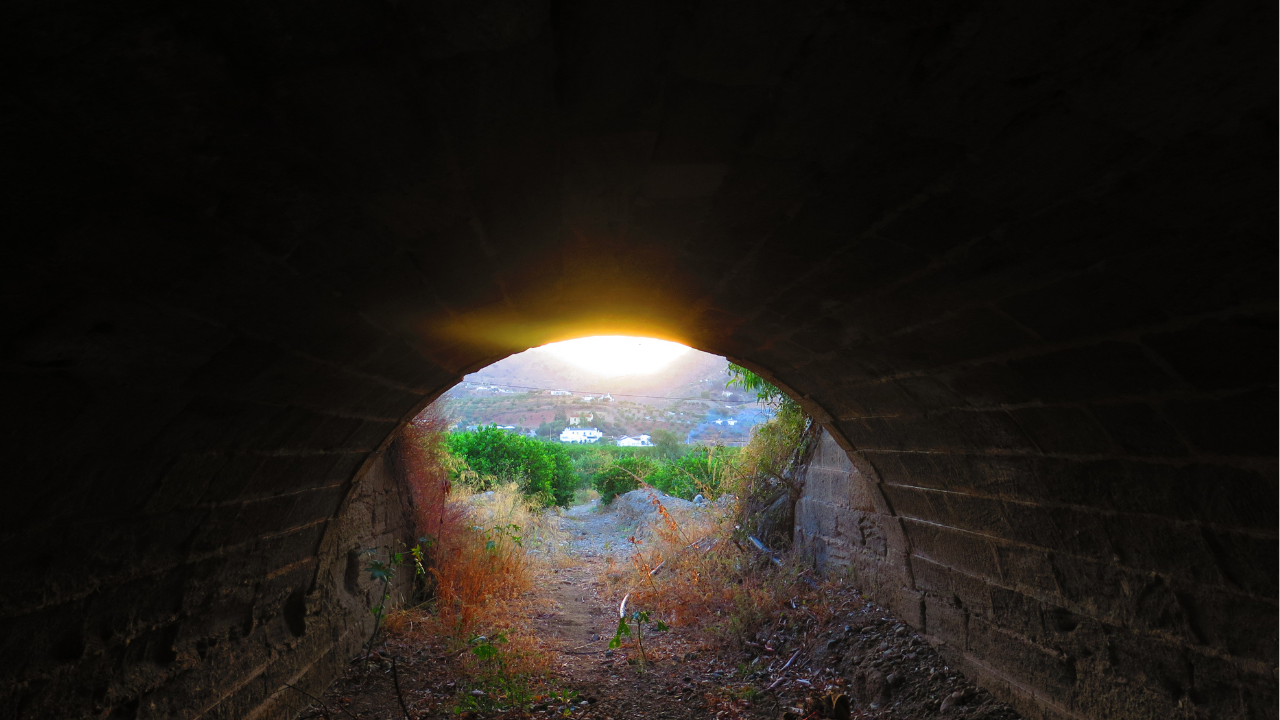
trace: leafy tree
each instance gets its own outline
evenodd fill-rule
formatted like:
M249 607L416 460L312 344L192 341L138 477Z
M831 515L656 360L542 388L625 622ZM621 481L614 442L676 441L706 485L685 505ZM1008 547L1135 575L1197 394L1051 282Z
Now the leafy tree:
M501 430L492 425L473 432L451 434L448 439L448 448L451 453L463 459L480 478L478 490L486 490L495 482L516 482L526 496L539 499L545 504L566 505L571 501L576 484L572 463L563 447Z
M736 469L737 449L719 447L696 446L679 458L659 464L648 477L648 482L667 494L688 499L700 494L713 499L726 490L726 484L730 483Z
M793 399L778 388L751 371L734 363L729 363L728 368L729 380L726 384L727 387L738 386L749 392L754 392L761 403L775 407L781 412L788 412L799 411L799 405Z
M653 432L652 441L657 449L657 454L661 459L669 461L675 460L684 455L686 449L678 435L668 429L658 429Z
M637 489L639 486L637 478L644 478L652 472L654 466L650 459L633 454L627 454L600 468L593 476L593 484L600 493L602 504L610 504L615 496Z

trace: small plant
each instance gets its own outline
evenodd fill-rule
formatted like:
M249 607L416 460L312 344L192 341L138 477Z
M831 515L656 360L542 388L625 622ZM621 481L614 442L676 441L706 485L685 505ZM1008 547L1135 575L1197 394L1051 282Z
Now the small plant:
M520 531L521 527L515 524L506 525L495 525L489 530L484 531L486 552L497 555L502 550L502 546L508 541L519 547L523 548L523 537L514 534Z
M619 609L620 620L615 635L608 644L609 649L619 648L622 643L622 637L632 637L631 624L635 625L635 637L640 657L640 666L643 668L647 662L643 645L643 626L651 621L649 611L634 610L629 615L626 611L626 605L630 596L629 594L623 599ZM669 629L667 625L660 620L655 620L654 625L654 631L665 631Z
M513 671L508 662L511 652L506 633L498 632L490 636L474 635L466 642L478 666L476 681L472 689L461 694L453 709L455 713L502 711L516 709L530 709L534 704L561 705L572 705L578 695L577 691L559 689L554 687L542 694L534 692L534 686L545 686L548 680L532 674Z
M424 563L425 554L424 547L430 547L432 541L426 537L420 537L414 547L390 554L387 563L375 558L370 558L368 566L364 569L369 573L371 581L380 582L382 592L376 604L369 609L375 620L375 624L370 637L366 644L366 665L387 612L392 592L392 586L397 566L407 564L406 557L412 558L416 576L421 580L425 581L427 574ZM374 555L378 548L367 548L362 554Z

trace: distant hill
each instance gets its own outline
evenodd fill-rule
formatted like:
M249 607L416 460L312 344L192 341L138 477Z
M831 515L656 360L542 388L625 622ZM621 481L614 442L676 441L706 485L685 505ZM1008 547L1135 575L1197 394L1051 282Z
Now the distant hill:
M651 374L605 377L590 372L563 360L551 353L535 348L502 360L466 377L465 381L556 390L575 391L574 395L611 393L616 396L653 396L659 398L697 397L704 389L719 395L726 389L728 362L725 358L694 350L683 354L662 370ZM664 401L640 397L632 397L632 401L656 405Z

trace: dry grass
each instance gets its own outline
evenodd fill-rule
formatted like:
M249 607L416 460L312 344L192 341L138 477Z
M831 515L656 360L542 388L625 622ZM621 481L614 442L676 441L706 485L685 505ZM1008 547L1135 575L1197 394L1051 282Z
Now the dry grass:
M736 643L749 643L775 621L778 607L808 603L808 614L825 621L823 594L827 588L813 577L811 559L792 552L774 553L760 550L747 539L752 517L762 506L761 497L790 491L780 479L803 450L807 425L803 414L777 418L758 430L731 471L734 475L718 478L719 486L733 493L722 498L731 502L709 510L675 515L660 501L660 494L648 488L659 519L650 523L654 531L631 539L634 548L628 569L612 563L606 570L605 580L615 592L632 593L633 603L674 625L704 629Z
M735 633L736 627L756 624L761 618L762 608L772 608L792 594L801 571L789 557L779 567L766 555L735 538L734 508L693 513L688 517L674 517L654 492L652 497L659 519L646 539L634 538L629 567L607 567L606 581L620 592L631 592L635 605L649 610L672 624L697 627L718 626Z
M432 579L431 623L459 639L512 614L507 604L518 601L531 590L540 567L556 561L562 541L555 516L523 498L515 483L500 485L487 492L476 492L477 485L492 485L492 478L480 478L462 466L444 450L448 420L429 410L415 419L404 436L409 485L414 497L415 526L428 545L427 567ZM396 619L396 625L411 621Z
M427 568L432 581L428 589L429 601L420 606L391 614L386 621L387 632L396 642L440 648L453 671L471 686L485 688L493 702L505 702L551 690L546 676L547 657L529 619L538 611L539 599L534 590L552 569L566 562L564 547L566 540L555 509L544 509L524 498L516 483L494 485L492 478L478 478L445 452L443 441L448 422L428 411L414 421L405 437L409 482L414 495L415 523L422 536L428 538ZM474 701L468 696L461 696L459 709ZM492 490L477 492L479 486L490 486ZM476 652L490 647L494 653Z

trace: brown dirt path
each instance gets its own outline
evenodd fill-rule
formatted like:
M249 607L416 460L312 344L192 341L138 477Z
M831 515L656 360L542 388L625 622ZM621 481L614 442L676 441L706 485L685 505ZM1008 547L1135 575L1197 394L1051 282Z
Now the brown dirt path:
M625 539L636 530L618 514L580 505L559 516L566 539L520 611L519 625L532 628L547 666L542 668L560 690L577 692L571 704L560 699L525 709L462 714L463 720L567 717L600 720L712 718L718 720L853 718L864 720L925 720L929 719L1016 720L1019 715L958 675L927 643L881 609L860 599L856 590L836 587L823 590L821 600L841 610L821 625L807 623L805 606L779 607L779 614L790 618L788 626L753 646L775 644L778 654L762 655L748 648L729 648L707 631L681 627L645 636L647 664L641 668L634 645L608 649L618 622L618 604L627 590L630 546ZM471 691L473 682L454 659L447 658L443 639L410 634L389 636L368 669L359 661L299 718L399 719L456 718L450 710ZM814 704L820 697L848 694L852 710L834 714ZM783 656L791 656L796 664L783 667Z
M577 690L584 704L574 716L620 720L627 718L677 719L706 717L706 692L717 689L693 664L699 656L697 640L678 630L647 636L645 646L649 663L642 669L638 664L638 654L631 645L612 651L607 647L617 628L617 608L625 589L610 590L605 580L609 558L620 564L628 562L629 547L625 538L635 530L610 512L601 512L594 505L573 507L562 519L562 526L570 536L564 568L551 572L555 579L546 590L549 605L538 617L548 637L557 639L547 645L563 683Z

